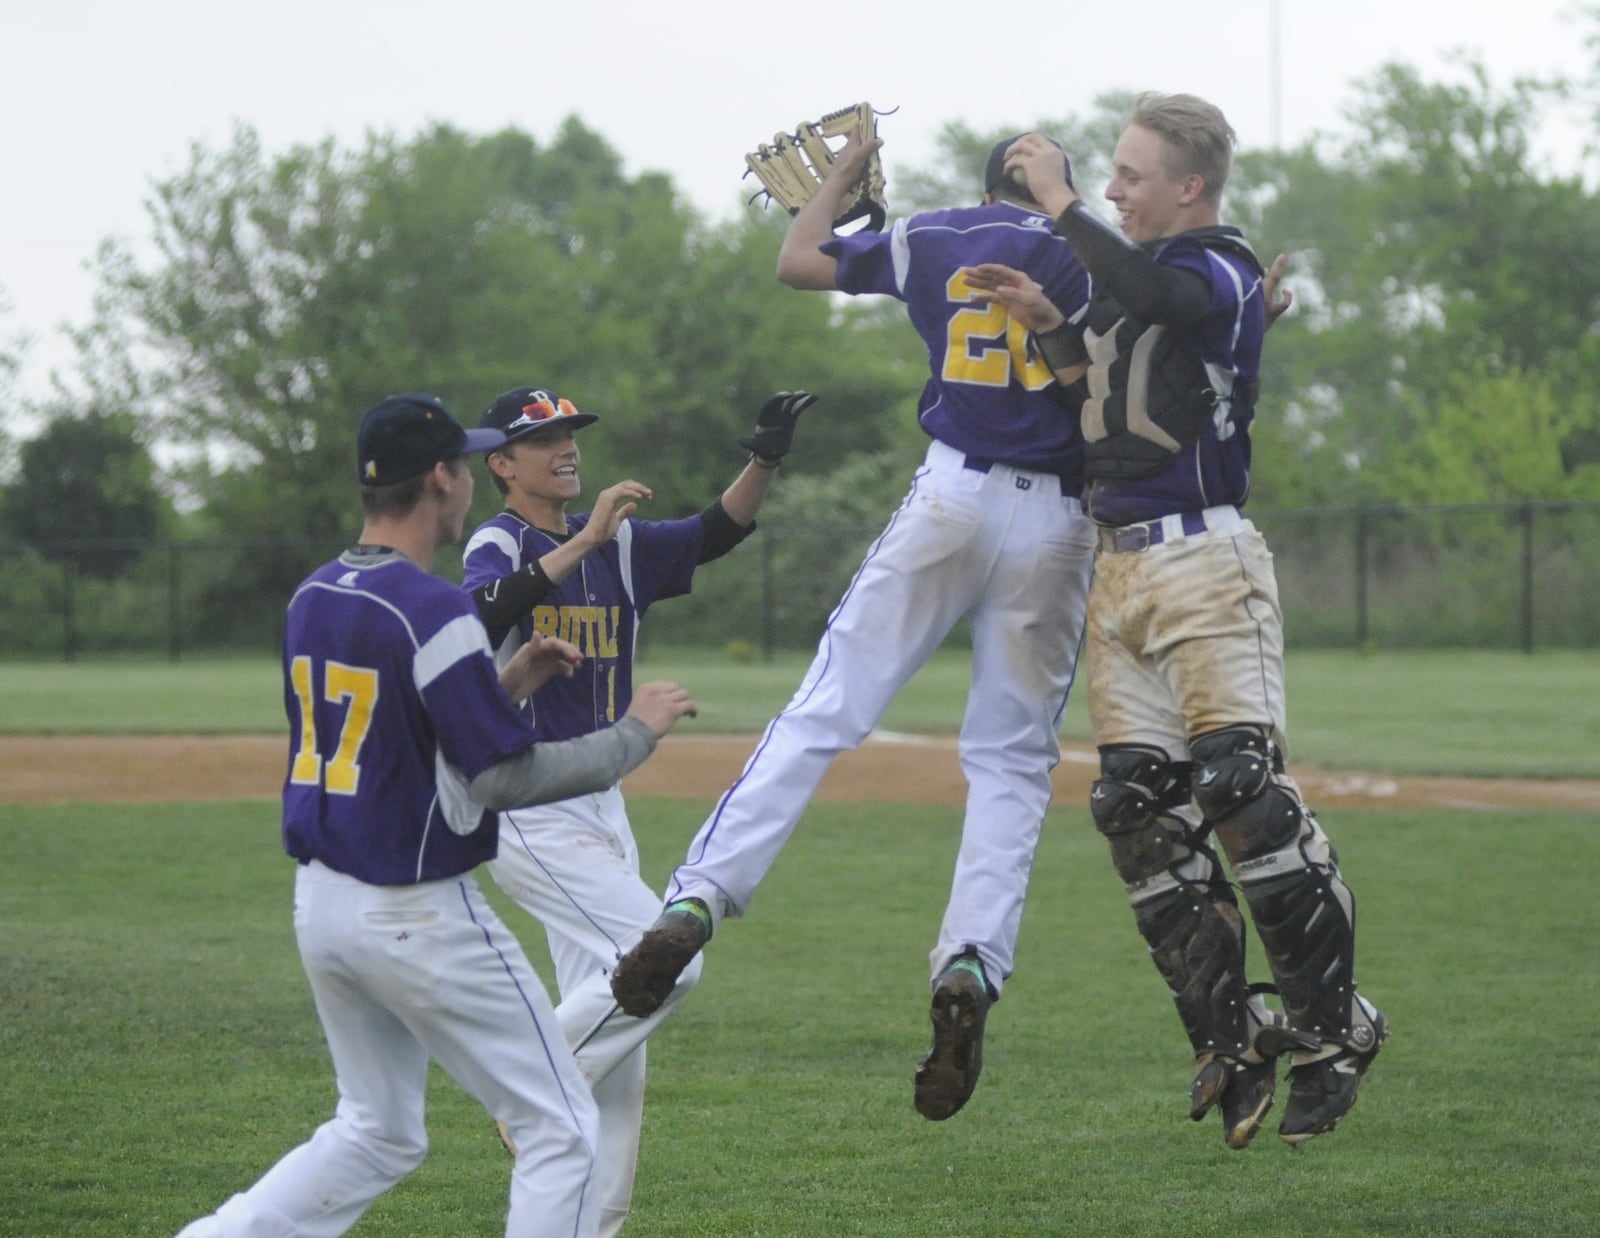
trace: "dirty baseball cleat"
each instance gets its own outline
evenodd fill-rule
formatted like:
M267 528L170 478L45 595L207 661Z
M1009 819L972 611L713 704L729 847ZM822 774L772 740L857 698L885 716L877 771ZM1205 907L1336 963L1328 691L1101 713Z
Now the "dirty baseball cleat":
M1286 1053L1318 1049L1320 1039L1291 1029L1285 1016L1267 1009L1258 996L1252 995L1250 1016L1255 1028L1248 1051L1236 1059L1210 1054L1201 1055L1191 1090L1191 1118L1199 1122L1215 1105L1221 1114L1225 1143L1234 1150L1246 1149L1260 1129L1275 1097L1277 1059Z
M959 1111L973 1093L981 1070L984 1026L991 999L981 963L971 948L942 972L936 980L929 1013L934 1030L932 1047L919 1065L915 1075L914 1101L917 1111L930 1121L944 1121Z
M1225 1142L1230 1148L1241 1150L1247 1147L1258 1131L1273 1102L1276 1081L1275 1060L1268 1059L1254 1063L1208 1055L1200 1062L1191 1090L1191 1119L1201 1121L1214 1106L1221 1112Z
M611 993L625 1014L640 1018L651 1015L665 1002L682 972L711 936L711 912L701 900L691 898L672 903L643 935L638 943L618 960L611 979Z
M1327 1043L1322 1051L1324 1056L1296 1053L1288 1076L1290 1094L1279 1130L1280 1138L1293 1146L1333 1130L1354 1105L1361 1079L1388 1037L1389 1027L1383 1015L1373 1009L1370 1026L1356 1029L1356 1039L1370 1042L1365 1048L1356 1048L1345 1044Z

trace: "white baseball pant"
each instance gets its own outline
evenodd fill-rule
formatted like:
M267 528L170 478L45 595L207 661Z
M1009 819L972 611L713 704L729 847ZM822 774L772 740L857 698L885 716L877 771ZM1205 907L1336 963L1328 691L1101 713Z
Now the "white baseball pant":
M1057 729L1075 673L1093 561L1095 529L1076 496L1063 496L1058 477L996 465L980 472L953 448L934 442L903 503L873 546L831 617L814 658L795 695L769 726L740 775L705 822L669 885L667 901L694 895L711 906L714 922L744 913L835 756L865 740L900 687L925 663L959 620L967 619L973 640L971 680L958 754L968 785L964 824L945 916L929 964L932 978L967 946L974 946L995 989L1011 974L1031 863L1051 796L1050 772L1060 757Z
M701 960L692 961L661 1008L644 1020L623 1015L611 995L609 974L620 954L632 946L660 913L661 899L639 876L639 858L620 787L603 792L502 814L499 854L487 867L495 880L520 906L544 925L561 995L556 1015L581 1072L592 1086L599 1117L597 1179L601 1238L616 1234L629 1213L639 1147L646 1077L646 1040L681 1001L700 976Z
M250 1188L184 1229L178 1238L318 1238L344 1234L377 1198L425 1159L424 1101L428 1058L432 1057L512 1133L519 1150L511 1175L507 1238L588 1238L598 1232L595 1168L598 1118L590 1091L573 1060L545 992L514 936L503 926L470 876L395 888L368 885L314 862L297 869L294 920L299 947L332 1058L339 1098L334 1116Z

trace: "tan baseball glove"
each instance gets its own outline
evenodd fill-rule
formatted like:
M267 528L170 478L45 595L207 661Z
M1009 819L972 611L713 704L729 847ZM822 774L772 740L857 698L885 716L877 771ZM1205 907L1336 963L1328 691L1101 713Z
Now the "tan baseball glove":
M836 148L828 142L857 132L864 141L875 138L877 114L869 103L860 103L800 124L794 133L777 133L771 145L764 144L746 157L746 177L753 173L763 186L751 199L752 203L763 194L794 214L814 195L836 160ZM874 150L860 179L847 192L833 221L836 228L866 217L866 230L881 231L887 217L884 174L878 152Z

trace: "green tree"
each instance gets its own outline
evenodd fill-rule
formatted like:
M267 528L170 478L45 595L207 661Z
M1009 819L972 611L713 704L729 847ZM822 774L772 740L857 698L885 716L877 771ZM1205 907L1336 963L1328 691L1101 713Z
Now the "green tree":
M1556 385L1547 375L1516 370L1498 374L1479 361L1425 401L1417 400L1413 415L1418 430L1385 469L1413 503L1516 502L1534 500L1600 500L1600 461L1574 459L1570 446L1586 426L1593 426L1594 395Z
M54 561L70 559L81 571L107 580L123 575L144 550L140 542L161 533L168 508L157 485L155 462L140 440L137 422L124 412L91 411L81 416L58 412L36 437L20 445L17 477L4 491L4 522L7 533ZM83 546L81 542L106 542L105 546Z
M155 258L141 263L126 246L102 250L97 321L77 338L91 391L127 398L155 432L189 452L175 474L201 532L318 540L277 555L246 545L210 595L221 625L259 622L260 596L281 597L339 533L352 531L353 435L360 412L393 390L429 389L469 421L500 389L531 382L557 390L604 418L582 441L591 484L635 474L657 491L649 515L682 515L717 495L744 459L734 443L770 391L804 386L823 394L825 413L791 467L829 469L856 449L873 450L899 438L902 414L921 382L907 359L916 342L818 298L796 297L773 279L780 228L757 213L738 226L711 233L658 173L625 178L617 154L598 136L570 118L547 148L514 129L479 138L439 125L408 140L374 134L359 151L324 142L271 157L243 126L220 152L194 146L186 171L156 186L149 204ZM497 497L483 485L475 515L487 515Z
M1287 250L1302 310L1269 335L1263 380L1266 409L1282 413L1256 436L1268 466L1259 470L1258 501L1305 507L1319 502L1408 501L1415 497L1415 440L1429 427L1435 400L1460 398L1462 376L1573 376L1590 390L1596 349L1593 324L1600 320L1600 202L1578 175L1541 173L1533 148L1543 110L1566 95L1562 82L1522 79L1497 90L1480 63L1467 59L1459 83L1428 82L1407 65L1389 64L1359 86L1351 136L1329 154L1327 141L1243 158L1229 205L1265 251ZM1597 428L1591 408L1568 419L1573 451ZM1501 437L1485 425L1485 442Z
M377 135L358 153L326 143L270 158L247 128L221 153L194 148L188 171L157 187L151 206L157 260L146 270L116 246L102 255L102 314L82 342L100 384L138 391L141 405L164 433L211 454L185 477L213 522L293 533L325 532L351 520L349 446L359 411L394 389L427 388L469 417L500 389L530 381L558 389L605 416L606 431L584 443L603 462L649 463L662 507L698 504L725 484L733 442L769 390L810 384L850 411L851 438L818 445L809 460L824 468L855 446L875 447L895 435L892 408L908 394L902 356L868 321L835 318L825 300L794 298L772 279L777 233L758 219L723 235L709 234L659 174L625 179L617 156L599 136L570 119L547 150L515 130L477 139L440 126L408 142Z

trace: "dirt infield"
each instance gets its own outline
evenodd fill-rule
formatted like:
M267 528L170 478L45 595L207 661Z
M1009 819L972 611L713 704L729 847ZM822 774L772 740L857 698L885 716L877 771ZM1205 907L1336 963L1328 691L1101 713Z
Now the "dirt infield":
M45 803L276 798L283 777L286 749L282 735L255 736L51 737L0 737L0 803ZM1397 777L1295 767L1293 771L1312 806L1437 807L1464 809L1543 807L1600 813L1600 781ZM880 735L834 762L817 797L832 802L961 803L965 794L953 738ZM652 759L624 782L627 792L712 800L730 784L755 746L756 736L708 736L685 733L668 736ZM1096 766L1093 749L1069 745L1054 774L1056 804L1084 804Z

